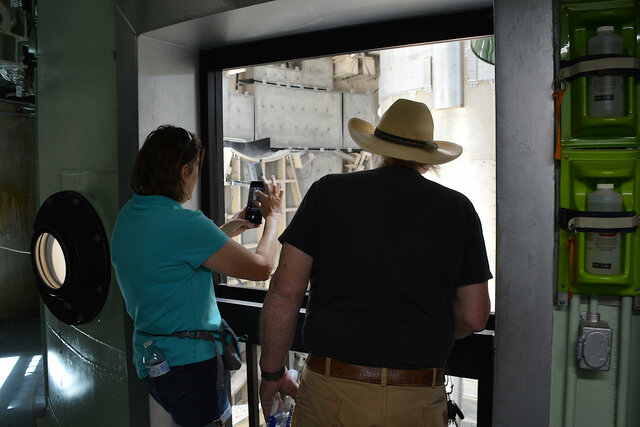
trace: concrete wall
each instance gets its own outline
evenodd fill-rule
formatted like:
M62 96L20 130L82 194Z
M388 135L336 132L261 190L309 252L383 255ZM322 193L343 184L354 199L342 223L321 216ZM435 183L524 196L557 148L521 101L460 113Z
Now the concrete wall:
M182 127L197 134L199 133L199 121L197 87L198 52L176 45L141 36L138 40L138 113L139 125L138 132L139 140L140 147L149 133L164 123ZM199 208L199 181L194 191L193 198L184 206L192 209ZM121 173L130 174L129 170Z
M0 178L0 323L17 321L37 315L39 310L39 295L36 288L29 255L32 231L36 210L36 178L34 172L36 163L35 154L35 120L30 117L13 115L16 111L14 107L6 104L0 104Z

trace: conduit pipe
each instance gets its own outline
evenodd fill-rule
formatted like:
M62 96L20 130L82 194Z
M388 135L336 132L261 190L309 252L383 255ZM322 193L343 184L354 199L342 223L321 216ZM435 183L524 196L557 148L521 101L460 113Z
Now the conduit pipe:
M588 311L593 314L597 313L598 311L599 304L598 295L593 294L589 296L589 309Z
M627 423L629 391L630 355L631 348L632 306L632 297L621 297L620 322L619 320L618 370L617 396L616 405L616 418L615 427L626 427Z
M575 352L579 322L581 299L580 295L574 295L569 301L569 305L567 341L567 346L565 378L564 420L563 427L574 427L575 423L576 390L577 388L577 364Z

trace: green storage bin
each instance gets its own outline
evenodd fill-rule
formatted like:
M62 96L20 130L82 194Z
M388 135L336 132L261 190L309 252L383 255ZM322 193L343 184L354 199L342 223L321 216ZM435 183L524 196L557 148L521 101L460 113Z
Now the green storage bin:
M637 147L640 142L640 130L638 126L638 112L640 108L638 97L638 78L626 76L623 78L624 102L624 115L619 117L590 117L588 110L587 77L580 77L567 84L562 106L561 127L562 147L584 147L595 148L618 147ZM566 61L586 56L588 40L596 34L597 26L613 25L616 33L622 37L625 55L638 56L638 31L640 27L640 7L632 1L626 0L601 2L563 2L561 17L561 60Z
M571 149L562 151L561 167L560 208L581 211L587 211L587 196L596 189L597 183L613 183L616 190L622 194L623 211L638 213L640 202L640 152L636 149L617 149L605 150L583 149ZM586 248L586 233L561 229L559 235L558 292L568 292L570 283L572 293L585 294L595 294L619 296L636 296L640 295L637 267L640 262L638 248L640 244L640 231L621 233L620 274L611 275L600 275L587 272L585 268ZM570 237L574 237L573 274L570 273L570 251L567 243Z

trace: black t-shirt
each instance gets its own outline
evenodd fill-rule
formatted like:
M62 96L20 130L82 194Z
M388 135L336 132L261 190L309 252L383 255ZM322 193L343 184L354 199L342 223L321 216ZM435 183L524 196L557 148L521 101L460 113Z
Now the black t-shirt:
M388 166L377 169L340 175L327 175L312 185L291 222L280 238L281 243L289 243L313 257L310 294L303 331L303 340L310 353L360 365L402 368L443 367L454 340L454 318L452 302L458 287L483 282L491 278L480 220L472 204L464 195L426 179L413 169L399 166Z

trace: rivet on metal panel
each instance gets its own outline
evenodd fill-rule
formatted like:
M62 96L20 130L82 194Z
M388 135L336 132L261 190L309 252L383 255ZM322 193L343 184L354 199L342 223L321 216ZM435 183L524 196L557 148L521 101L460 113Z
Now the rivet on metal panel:
M557 295L558 300L557 301L558 305L566 305L568 301L568 293L566 292L558 292L558 297Z

